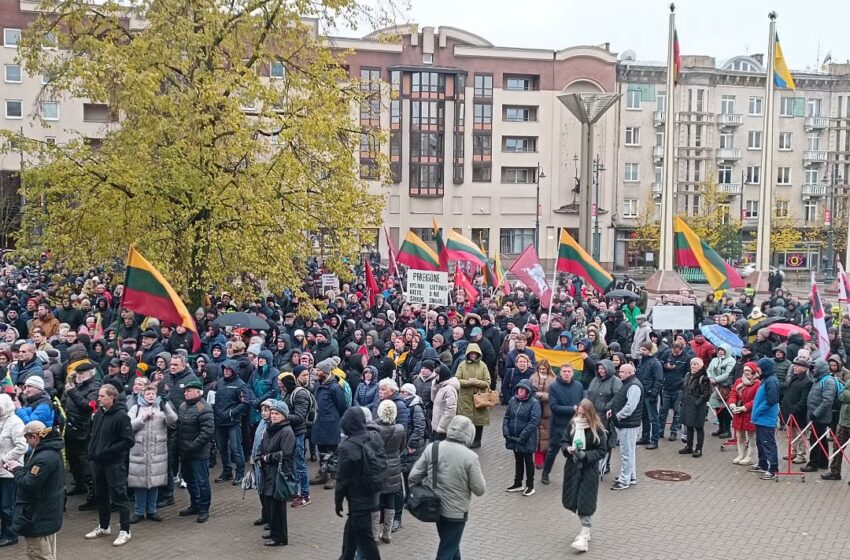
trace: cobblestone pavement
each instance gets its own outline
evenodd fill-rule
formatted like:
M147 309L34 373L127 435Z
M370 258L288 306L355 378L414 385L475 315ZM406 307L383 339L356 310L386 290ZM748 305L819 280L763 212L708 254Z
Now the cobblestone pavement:
M590 552L584 556L599 558L657 559L692 558L732 559L758 557L779 560L850 558L846 528L850 513L850 488L846 482L822 482L816 474L801 484L799 477L782 477L779 483L764 481L731 463L734 451L719 452L719 441L710 437L701 460L676 454L681 442L663 441L657 451L638 450L639 485L624 491L610 491L610 473L600 487L598 512L594 517ZM190 558L231 560L235 557L331 560L339 557L343 520L333 514L332 491L314 490L313 504L300 510L288 509L290 546L270 549L261 546L261 529L251 526L258 513L257 496L227 484L215 486L210 521L204 525L196 525L194 518L177 518L177 511L188 503L185 492L178 492L178 505L161 510L164 523L143 522L133 527L131 543L120 549L113 548L109 540L85 541L82 535L96 526L95 512L77 512L79 497L69 498L69 513L58 539L59 558L98 558L102 553L112 560ZM563 459L559 457L550 486L538 485L537 494L529 498L503 491L512 481L513 455L504 448L499 422L504 406L493 410L493 424L485 430L485 441L480 455L488 487L485 497L474 500L462 547L463 560L569 558L577 555L569 546L579 529L578 519L562 508L560 500ZM380 546L383 559L433 559L437 542L436 529L405 515L403 530L394 535L393 544ZM655 468L688 472L693 479L683 482L659 482L642 475ZM11 550L5 548L1 558L23 558L24 551L22 543ZM616 471L620 462L615 455L612 465ZM780 449L784 442L784 432L779 435Z

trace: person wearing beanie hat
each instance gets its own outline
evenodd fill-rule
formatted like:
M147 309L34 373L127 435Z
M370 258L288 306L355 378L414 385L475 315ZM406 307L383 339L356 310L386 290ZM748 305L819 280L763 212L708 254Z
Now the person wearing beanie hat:
M654 355L655 345L648 340L639 345L639 360L636 367L636 375L644 390L644 408L642 414L642 437L637 441L636 445L646 445L649 450L657 449L661 430L660 426L658 401L663 389L663 368L658 358ZM587 375L593 375L592 370Z
M19 401L20 407L16 410L16 414L25 424L32 421L41 421L47 426L54 427L55 417L55 408L45 390L45 386L44 379L39 376L30 376L23 382L23 390Z
M807 355L798 353L794 360L787 375L786 383L781 392L781 413L787 427L788 437L792 440L791 459L794 463L801 464L807 462L807 448L803 437L797 437L808 422L807 415L807 397L812 387L812 380L808 373L811 365Z
M255 343L248 346L247 351L248 353L253 355L255 356L259 356L262 351L262 347L259 343Z
M774 374L773 359L763 358L756 363L761 374L761 383L754 399L751 420L756 428L756 442L758 450L758 464L748 469L752 472L762 473L762 479L769 480L775 480L778 469L778 456L775 437L775 430L778 420L779 412L780 390L779 382Z
M380 506L383 511L383 521L381 525L381 512L377 511L372 512L372 519L373 535L378 536L383 543L390 543L396 507L395 494L402 490L401 452L406 452L406 431L404 426L396 423L398 410L394 402L390 400L382 400L376 409L376 421L384 446L387 464L387 476L380 493Z
M289 411L286 415L295 438L295 454L294 459L295 469L299 483L299 495L295 498L292 507L298 508L311 504L310 495L309 477L306 460L306 433L312 426L311 419L316 415L316 403L309 388L302 386L300 379L301 373L307 370L302 366L296 366L292 373L286 372L279 374L278 379L282 401L287 405Z
M804 472L815 472L820 469L828 468L828 458L819 444L818 441L829 428L833 417L833 404L837 397L838 382L831 376L828 363L823 359L818 358L812 363L812 375L813 383L806 399L807 419L812 425L812 429L809 435L810 439L810 449L809 462L800 469Z
M208 521L211 498L211 491L209 481L209 460L212 441L215 437L215 415L212 408L203 397L203 383L195 376L179 386L174 386L171 392L182 391L185 400L178 406L177 441L176 448L180 458L181 470L188 489L190 500L189 507L177 513L182 517L196 515L198 524Z
M334 489L334 471L333 466L330 462L332 456L339 446L341 429L340 424L342 416L348 407L348 403L345 392L335 376L331 372L333 368L333 361L326 360L318 364L316 371L317 380L314 387L314 394L317 407L317 415L311 434L311 440L318 448L320 456L320 470L316 477L310 480L310 484L314 485L323 484L326 489Z
M733 420L732 425L736 434L737 456L732 460L733 464L749 466L753 464L752 454L755 443L755 428L751 420L753 404L754 399L760 385L758 365L751 361L744 362L742 376L735 381L730 392L727 402L733 414Z
M280 464L285 471L293 471L296 438L288 420L289 408L283 400L271 400L268 405L270 409L269 416L269 423L263 436L258 453L262 474L259 491L268 509L269 532L262 537L269 540L264 546L284 546L288 544L288 532L285 499L278 499L275 495L275 482Z

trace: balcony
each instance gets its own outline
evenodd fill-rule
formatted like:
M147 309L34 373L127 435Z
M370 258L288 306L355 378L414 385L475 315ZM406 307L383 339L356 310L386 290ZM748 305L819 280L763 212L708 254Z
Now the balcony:
M655 146L654 145L652 154L654 159L656 163L661 161L663 159L664 153L664 147L662 146Z
M659 182L653 182L652 185L652 191L653 195L657 195L659 196L662 194L663 190L663 184Z
M717 114L717 125L720 127L734 127L742 125L742 114Z
M817 117L811 116L813 117L806 117L804 126L807 131L814 130L819 130L828 128L829 124L829 118L817 116Z
M719 148L716 153L716 157L718 161L736 161L741 159L741 149L737 148Z
M803 159L805 163L825 163L827 160L827 150L808 150L803 152Z
M654 111L653 116L654 127L662 127L665 123L665 111Z
M825 185L815 184L804 184L802 188L802 192L803 196L826 196L829 187Z
M740 195L742 192L742 185L739 183L718 183L718 190L723 193L731 195Z

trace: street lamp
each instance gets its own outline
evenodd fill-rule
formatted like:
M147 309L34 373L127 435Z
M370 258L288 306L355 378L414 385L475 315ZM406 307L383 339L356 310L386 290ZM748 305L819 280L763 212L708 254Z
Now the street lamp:
M540 180L546 178L546 177L538 161L536 173L536 210L535 231L534 242L536 251L539 258L540 252L539 241L540 219L541 212L540 195Z
M835 210L835 190L840 178L838 175L838 164L833 164L832 172L829 178L824 178L824 183L826 183L828 191L827 195L828 197L829 219L827 224L828 228L827 265L825 281L830 282L835 278L834 230Z
M594 221L593 240L592 255L595 261L599 262L601 249L601 233L599 223L599 215L600 211L599 204L599 199L600 187L599 176L600 172L604 172L606 169L598 153L593 162L595 191L594 192L594 206L593 211Z

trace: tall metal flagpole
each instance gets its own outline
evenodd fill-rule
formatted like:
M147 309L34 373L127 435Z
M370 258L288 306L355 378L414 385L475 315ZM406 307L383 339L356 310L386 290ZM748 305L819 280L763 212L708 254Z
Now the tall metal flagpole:
M667 69L666 92L664 144L664 157L663 161L664 179L662 191L662 201L660 243L660 256L659 260L660 270L664 272L672 272L674 268L673 226L676 165L675 164L675 114L676 110L675 97L675 63L674 56L675 14L675 5L671 3L670 8L668 38L668 64Z
M547 322L547 330L549 329L551 322L552 310L555 294L554 290L556 286L558 257L560 252L560 228L558 228L558 242L555 255L555 263L553 267L553 275L551 289L552 293L550 299L550 304L548 309Z
M776 33L775 29L777 13L772 11L768 16L770 21L769 28L769 44L767 60L764 113L764 131L762 141L761 181L759 198L760 202L758 221L756 261L758 278L758 284L754 287L759 291L766 291L771 262L770 243L771 224L773 208L773 192L774 96L775 49Z

